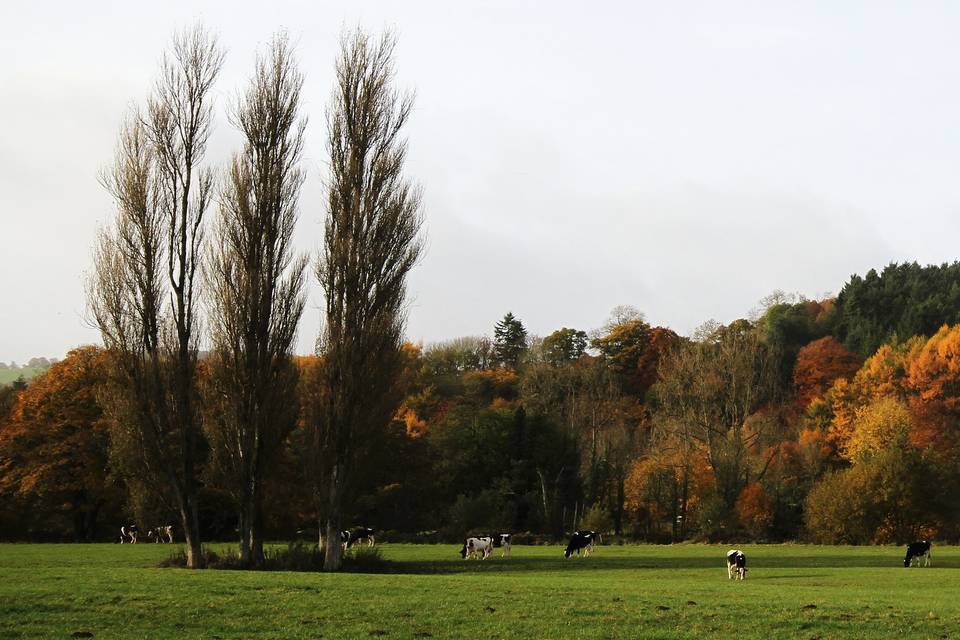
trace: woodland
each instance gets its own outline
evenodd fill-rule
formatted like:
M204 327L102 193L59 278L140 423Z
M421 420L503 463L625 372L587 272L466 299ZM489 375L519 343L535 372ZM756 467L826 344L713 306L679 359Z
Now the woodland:
M508 530L532 540L551 540L580 527L645 541L807 540L825 543L891 543L917 538L958 539L960 459L960 263L925 267L905 262L849 279L836 297L816 301L775 292L746 318L723 325L709 321L689 338L647 323L636 309L620 306L598 330L561 328L542 338L528 335L520 319L507 312L487 336L471 336L428 345L403 343L401 370L389 392L390 418L367 429L358 440L355 471L344 501L344 522L365 524L398 541L458 540L466 532ZM176 520L176 507L167 490L143 473L102 403L111 375L108 351L83 345L25 386L3 386L0 394L0 536L7 540L110 540L122 522L157 523ZM321 383L324 355L294 356L296 414L266 470L263 509L266 535L272 539L315 538L325 504L315 447L326 390ZM213 392L214 356L208 353L196 363L203 432L199 460L199 516L205 539L236 539L239 503L217 436L218 402Z

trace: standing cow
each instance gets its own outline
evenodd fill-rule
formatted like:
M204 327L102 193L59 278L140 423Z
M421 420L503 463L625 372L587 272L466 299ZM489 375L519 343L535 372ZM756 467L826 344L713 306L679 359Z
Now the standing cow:
M345 550L360 542L366 542L367 546L371 547L375 545L375 529L368 527L358 527L351 531L345 531L341 532L341 538Z
M741 550L731 550L726 554L727 561L728 579L744 580L747 571L746 564L746 557Z
M160 527L154 527L148 531L148 538L153 539L155 543L173 543L173 525L167 525Z
M122 544L128 542L136 545L138 536L138 528L136 524L129 524L121 527L120 543Z
M507 557L510 555L512 534L505 533L501 533L489 536L493 541L494 548L501 548L502 552L501 557Z
M461 557L464 559L474 558L478 557L483 560L487 559L492 553L494 546L494 538L487 536L480 537L467 537L460 552Z
M564 552L564 557L569 558L575 552L579 558L582 550L584 557L589 556L594 549L596 542L602 541L599 533L591 530L581 530L574 532Z
M917 541L910 543L907 547L904 562L904 567L907 568L911 566L915 559L919 568L922 558L924 562L923 566L929 566L931 563L931 543L925 540L923 541Z

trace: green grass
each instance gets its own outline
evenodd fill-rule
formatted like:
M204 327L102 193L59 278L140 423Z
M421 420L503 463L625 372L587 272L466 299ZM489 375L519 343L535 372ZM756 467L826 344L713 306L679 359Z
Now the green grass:
M454 546L382 545L391 574L337 574L184 570L153 568L174 546L143 544L135 545L0 545L0 638L68 638L76 631L91 631L95 638L227 639L276 638L564 638L686 638L709 637L764 638L950 638L960 630L960 548L934 547L934 568L902 568L902 547L742 546L749 559L748 579L741 583L727 581L724 556L728 546L601 546L592 558L563 560L559 547L514 547L513 558L463 562Z

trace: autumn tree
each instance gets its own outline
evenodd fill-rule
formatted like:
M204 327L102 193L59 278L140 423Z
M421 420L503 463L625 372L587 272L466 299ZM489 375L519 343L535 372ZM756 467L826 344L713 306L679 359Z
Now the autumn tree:
M761 483L754 482L746 486L737 499L736 506L739 522L752 537L763 538L773 523L774 514L771 502Z
M742 489L753 479L748 461L751 448L762 441L764 421L754 421L748 425L748 418L770 399L777 385L769 352L749 321L742 320L712 331L700 340L682 345L665 359L661 371L661 379L656 388L659 418L672 435L694 447L703 448L709 460L720 496L728 509L732 509Z
M206 217L214 192L213 173L201 167L212 124L212 88L224 59L216 39L200 26L176 35L169 53L164 55L160 75L144 112L136 113L121 131L115 162L102 181L118 206L114 222L99 236L88 293L89 306L103 341L113 360L113 390L105 396L113 427L113 444L129 462L128 469L146 478L151 486L167 488L173 494L187 543L188 567L201 567L202 561L197 499L198 473L198 444L201 434L197 400L198 288Z
M500 366L512 369L517 369L524 354L528 350L527 332L521 321L509 311L500 322L496 323L494 330L494 354Z
M286 35L276 35L258 61L251 83L232 109L231 119L244 135L244 149L234 156L221 196L208 268L213 348L208 402L213 408L206 429L215 464L239 505L240 561L246 566L260 566L263 561L263 503L266 471L297 420L297 370L291 359L294 339L305 302L304 293L306 257L295 255L292 242L298 215L298 198L305 176L300 168L305 122L298 114L303 81Z
M585 506L599 503L612 514L615 530L622 531L626 499L625 484L632 458L640 444L641 409L635 399L624 394L614 373L599 359L586 358L560 367L540 363L528 366L523 373L521 391L523 406L534 415L544 415L565 428L578 444L580 455L578 471L582 486Z
M610 369L623 379L625 388L632 392L638 392L636 379L638 364L646 348L651 329L639 312L629 307L617 307L604 327L591 339L591 347L597 351L600 357Z
M578 359L584 355L588 342L586 331L572 329L564 327L552 333L543 340L541 347L546 362L555 366L574 361Z
M336 84L327 117L331 175L328 180L328 204L323 251L315 272L325 295L325 327L321 343L327 389L323 445L329 451L328 496L324 507L326 540L325 569L338 570L342 562L339 534L342 528L343 497L355 464L355 444L391 421L399 400L390 392L401 369L406 277L422 253L420 192L403 177L407 145L401 136L412 109L412 96L401 96L393 89L395 37L389 33L376 40L358 30L344 37L336 67Z
M21 508L20 528L46 529L47 535L72 535L76 541L94 541L102 532L101 521L104 516L116 520L123 497L122 486L111 476L108 458L109 433L107 420L98 401L98 392L107 375L106 354L94 347L83 347L74 350L38 377L17 397L8 422L0 431L0 493L9 504L16 504Z
M810 400L822 395L838 377L851 378L860 369L861 361L857 355L847 349L832 336L825 336L804 346L798 353L793 373L794 392L800 405L806 406Z

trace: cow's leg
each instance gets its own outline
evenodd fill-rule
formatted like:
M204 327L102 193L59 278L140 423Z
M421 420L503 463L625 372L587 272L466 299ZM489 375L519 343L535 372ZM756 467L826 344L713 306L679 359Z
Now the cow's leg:
M727 568L728 572L728 580L733 578L734 577L733 572L733 565L728 564Z

